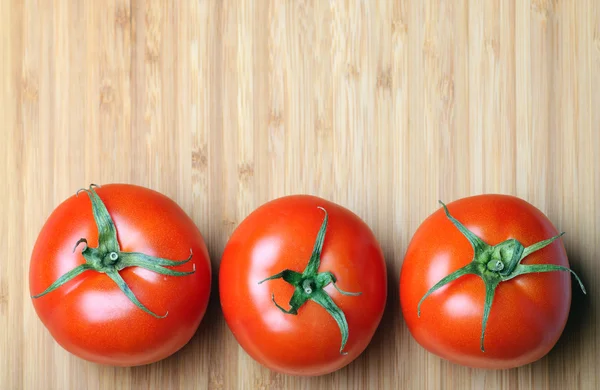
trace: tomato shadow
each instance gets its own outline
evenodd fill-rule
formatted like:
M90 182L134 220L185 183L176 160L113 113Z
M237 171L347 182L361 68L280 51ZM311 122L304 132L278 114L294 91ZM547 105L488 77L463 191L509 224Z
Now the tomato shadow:
M218 274L218 267L213 264L211 291L211 294L205 314L197 330L194 335L186 345L178 352L169 358L185 359L188 355L198 353L198 348L203 345L205 345L215 339L215 335L220 334L222 330L222 322L220 319L222 316L219 297Z
M222 322L219 318L221 317L218 288L218 264L212 263L212 275L211 292L206 311L204 316L200 323L198 328L187 344L173 354L160 361L147 365L132 367L132 371L133 381L136 382L136 378L145 378L152 372L157 369L164 373L171 378L163 378L168 383L177 383L179 380L178 376L185 370L183 362L197 362L199 358L207 359L209 356L208 350L215 340L219 338L219 334L223 332ZM211 253L211 258L221 258ZM210 361L207 365L211 365Z
M394 338L396 333L396 328L402 320L400 313L399 300L398 272L396 272L395 267L388 266L388 276L387 274L388 292L385 310L379 326L374 335L370 345L371 349L378 351L383 348L388 349L390 340Z
M548 355L548 358L551 363L561 364L565 357L574 357L580 355L582 350L586 348L587 340L592 340L595 332L594 321L596 316L595 309L591 298L595 293L589 289L593 287L586 278L587 274L584 269L583 263L577 259L582 258L574 253L569 256L571 269L578 275L586 289L587 294L583 293L576 279L572 275L572 296L571 307L568 319L563 332L557 343Z
M403 323L399 301L399 290L398 281L400 266L396 264L395 257L391 249L384 251L384 259L386 260L387 274L387 299L383 315L379 325L365 351L354 361L343 369L351 369L355 365L367 367L371 362L399 355L397 350L399 343L397 340L402 336L400 334Z

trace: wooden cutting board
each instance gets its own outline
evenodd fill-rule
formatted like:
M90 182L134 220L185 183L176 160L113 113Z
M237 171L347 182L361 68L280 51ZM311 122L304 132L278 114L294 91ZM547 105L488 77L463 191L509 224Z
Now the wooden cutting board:
M62 1L4 0L0 2L0 81L1 175L4 186L0 198L0 380L2 389L435 389L439 388L482 389L600 389L599 280L600 204L600 1L474 1L318 1L249 0L245 1ZM253 362L237 344L221 316L216 286L207 315L193 340L177 354L155 365L125 369L98 366L73 357L57 345L37 318L28 295L28 263L34 241L46 217L62 200L90 183L126 182L148 186L173 198L191 215L206 238L216 273L221 253L233 229L258 205L284 194L305 193L320 195L352 209L372 227L384 250L389 272L389 303L380 327L367 351L349 366L325 377L303 379L275 374ZM478 193L505 193L520 196L542 210L567 235L563 237L572 265L589 288L587 297L575 291L571 317L561 340L550 354L534 364L510 371L473 370L448 363L426 352L411 338L398 308L398 276L407 244L421 221L438 208L437 199L449 201Z

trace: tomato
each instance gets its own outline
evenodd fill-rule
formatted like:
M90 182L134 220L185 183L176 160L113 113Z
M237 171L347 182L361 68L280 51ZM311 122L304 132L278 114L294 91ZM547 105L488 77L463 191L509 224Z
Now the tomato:
M206 311L211 287L211 265L203 237L193 222L177 204L167 197L150 189L127 184L110 184L98 188L94 186L67 199L54 210L42 228L32 252L29 275L30 290L34 308L41 321L59 345L76 356L96 363L117 366L136 366L158 361L176 352L189 341L197 329Z
M258 362L274 371L291 375L314 376L330 373L350 363L365 350L381 320L387 297L386 267L381 248L369 227L356 215L344 207L318 197L306 195L293 195L272 200L252 212L236 229L228 241L221 260L219 275L220 300L225 319L234 336L244 350Z
M571 304L571 283L568 259L558 231L544 214L526 201L512 196L491 194L468 197L456 201L430 215L416 231L407 249L400 274L400 301L403 315L410 332L417 342L430 352L457 364L478 368L508 369L531 363L546 355L556 343L565 327Z

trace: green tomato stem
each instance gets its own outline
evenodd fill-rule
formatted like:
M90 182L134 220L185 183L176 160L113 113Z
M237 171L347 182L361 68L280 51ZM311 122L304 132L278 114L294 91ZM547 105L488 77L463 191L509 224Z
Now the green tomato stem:
M121 251L118 241L116 228L110 215L104 204L94 189L97 185L92 184L89 188L77 191L76 196L82 191L87 193L91 201L92 207L92 212L98 231L98 248L89 247L86 237L80 239L76 242L73 253L82 242L84 247L81 253L87 262L62 275L43 292L32 296L35 300L55 290L86 271L93 271L105 274L112 279L132 303L145 312L157 318L164 318L169 314L159 315L153 312L140 302L118 272L124 268L136 266L161 274L169 276L185 276L195 273L195 263L191 272L176 271L165 267L182 265L187 263L191 260L193 255L191 249L189 257L184 260L171 260L150 256L142 253Z
M342 340L341 341L340 354L348 354L343 351L348 339L349 329L347 321L344 313L324 290L327 285L332 284L340 294L351 296L358 296L362 292L347 292L340 289L336 284L337 280L332 272L327 271L319 273L320 259L328 222L328 216L327 212L324 208L318 207L325 212L325 218L318 232L310 259L305 269L302 273L287 269L266 278L257 283L262 284L263 282L280 278L294 287L294 292L289 302L290 309L286 310L276 302L274 295L272 295L272 300L275 306L285 314L297 315L300 308L309 300L313 301L325 309L335 320L340 330Z

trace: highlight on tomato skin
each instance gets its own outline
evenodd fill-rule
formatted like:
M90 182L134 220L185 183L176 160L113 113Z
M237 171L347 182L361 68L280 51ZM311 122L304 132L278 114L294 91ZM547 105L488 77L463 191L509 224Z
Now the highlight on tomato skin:
M333 202L312 195L291 195L275 199L260 206L244 219L232 234L222 256L219 273L220 301L226 322L233 335L244 351L260 364L276 372L301 376L316 376L331 373L349 364L367 348L381 320L387 297L387 271L381 248L370 228L356 214Z
M399 283L400 306L409 331L416 341L428 351L454 363L475 368L504 369L519 367L541 359L554 347L565 327L572 299L571 285L573 277L585 295L585 288L578 275L571 270L562 240L563 232L559 232L543 213L528 202L510 195L484 194L460 199L446 205L440 201L441 207L422 222L412 237L403 260Z
M29 289L36 314L57 343L67 351L83 359L100 364L114 366L137 366L157 362L177 352L192 338L205 314L211 290L211 266L208 252L202 235L192 220L173 200L151 189L127 184L108 184L101 186L91 185L65 200L51 213L41 230L33 248L29 271Z

